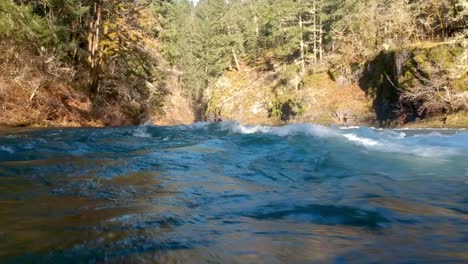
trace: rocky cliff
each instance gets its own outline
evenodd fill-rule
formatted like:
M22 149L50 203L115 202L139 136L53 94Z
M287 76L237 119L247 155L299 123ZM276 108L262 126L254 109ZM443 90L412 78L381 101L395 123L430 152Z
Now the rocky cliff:
M407 126L456 127L468 127L468 76L467 49L460 43L424 43L393 50L385 50L359 67L343 67L339 70L330 69L325 71L307 73L299 86L292 85L291 81L282 77L280 71L264 72L245 67L239 71L228 72L219 79L214 89L208 91L209 104L206 115L209 120L235 120L242 123L257 124L278 124L300 122L309 122L327 125L370 125L386 127Z

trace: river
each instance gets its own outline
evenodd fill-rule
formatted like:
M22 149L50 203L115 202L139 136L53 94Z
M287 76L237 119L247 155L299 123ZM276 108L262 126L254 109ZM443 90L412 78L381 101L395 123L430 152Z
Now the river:
M95 129L14 129L0 130L0 263L316 263L468 263L468 132L461 130L384 130L369 128L331 128L308 124L289 125L284 127L244 126L236 123L198 124L187 126L165 127L145 126Z

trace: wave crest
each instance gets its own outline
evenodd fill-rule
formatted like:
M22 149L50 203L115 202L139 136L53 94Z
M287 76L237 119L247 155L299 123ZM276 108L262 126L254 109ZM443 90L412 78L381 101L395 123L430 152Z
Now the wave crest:
M217 124L211 124L215 129L234 134L268 134L283 137L302 135L323 138L333 138L337 140L341 140L357 146L376 151L404 153L426 157L435 157L457 155L463 153L468 153L468 133L461 130L448 130L431 132L419 130L405 130L379 129L363 127L329 127L313 124L295 124L278 127L262 125L244 125L234 122L225 122ZM205 127L210 124L203 123L196 128Z

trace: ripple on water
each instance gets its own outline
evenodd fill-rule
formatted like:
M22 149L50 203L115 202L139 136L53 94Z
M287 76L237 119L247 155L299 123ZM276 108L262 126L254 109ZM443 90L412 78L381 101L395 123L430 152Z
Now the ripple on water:
M342 129L305 124L280 127L246 126L234 123L211 124L200 123L189 126L165 127L146 126L99 129L60 129L0 131L0 263L93 263L97 262L176 263L377 263L383 260L393 263L464 263L468 260L466 253L468 222L467 209L468 135L466 131L389 130L360 127Z
M327 225L348 225L374 229L384 227L384 224L389 222L387 219L377 212L346 206L321 205L319 204L311 204L309 205L296 206L291 208L284 207L284 205L270 205L262 208L246 216L261 220L275 220L279 219L286 220L311 222L311 223Z

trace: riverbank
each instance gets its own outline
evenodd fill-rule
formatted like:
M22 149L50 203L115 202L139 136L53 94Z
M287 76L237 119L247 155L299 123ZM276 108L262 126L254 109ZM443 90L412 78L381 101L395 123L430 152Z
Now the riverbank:
M294 123L315 123L324 125L394 127L450 127L455 128L468 127L468 58L465 43L430 42L416 44L391 50L383 50L374 57L359 65L324 65L321 69L309 69L300 83L294 83L291 78L285 78L282 73L285 69L279 68L267 72L245 66L239 71L229 71L219 79L215 87L207 93L208 103L207 115L210 120L235 120L245 124L271 124L276 125Z
M95 127L114 125L121 125L132 123L124 114L118 106L109 104L99 106L93 103L85 88L86 84L78 74L77 69L70 66L53 57L47 59L45 55L38 54L26 47L17 46L12 43L4 42L4 44L12 44L2 46L0 50L0 108L2 112L0 116L0 125L12 127L80 127L84 126Z
M179 86L173 84L173 77L169 71L166 76L166 83L171 88L159 90L147 100L142 99L136 100L138 96L134 94L129 95L125 87L116 87L117 94L105 94L100 98L92 98L88 88L87 78L81 75L86 73L85 69L80 69L62 61L50 55L38 54L29 48L16 45L9 42L5 42L0 48L0 127L98 127L136 125L148 122L156 124L185 124L195 122L188 101L181 93ZM155 90L151 83L146 83L150 88ZM151 98L154 102L148 102Z
M209 121L230 120L245 124L282 125L296 123L311 123L324 125L425 128L468 128L468 69L464 55L467 51L458 43L426 43L391 51L383 51L373 59L365 63L360 70L330 68L316 72L311 70L306 74L298 87L294 88L276 70L264 71L243 65L241 69L228 71L220 77L212 88L206 90L204 96L206 111L197 118L191 106L191 100L183 93L177 73L169 72L165 75L166 89L160 97L156 106L149 108L141 102L133 101L122 104L111 100L100 102L91 100L85 83L79 77L76 70L55 60L47 60L23 47L2 48L0 59L0 126L13 127L98 127L146 124L169 125L189 124L198 121ZM431 97L407 97L407 92L420 91L431 84L437 91L422 90L431 93ZM448 88L441 90L436 84Z

